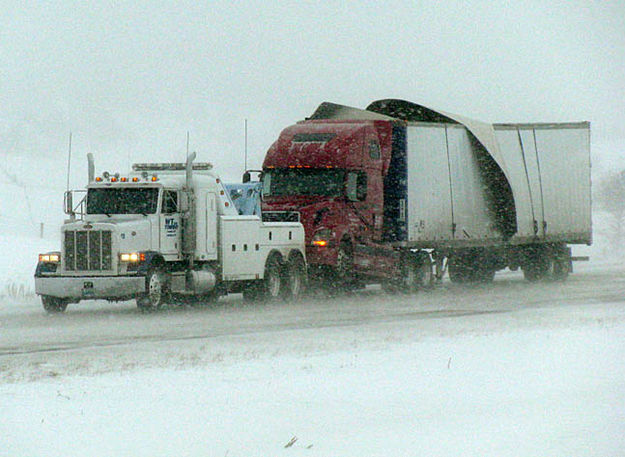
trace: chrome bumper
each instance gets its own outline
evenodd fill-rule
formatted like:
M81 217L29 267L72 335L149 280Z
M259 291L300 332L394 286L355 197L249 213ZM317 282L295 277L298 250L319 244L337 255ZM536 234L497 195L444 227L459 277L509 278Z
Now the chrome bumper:
M53 277L35 277L35 290L36 294L76 300L91 299L116 299L131 298L137 294L145 292L145 277L137 276L88 277L84 276L80 277L55 276Z

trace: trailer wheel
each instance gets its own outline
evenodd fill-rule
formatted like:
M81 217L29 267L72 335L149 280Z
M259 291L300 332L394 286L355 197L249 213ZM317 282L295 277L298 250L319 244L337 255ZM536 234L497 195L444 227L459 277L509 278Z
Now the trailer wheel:
M307 277L306 272L306 267L301 255L294 255L287 264L285 277L286 287L283 287L283 295L286 301L295 301L302 297L305 290Z
M166 276L163 270L159 268L154 268L149 270L146 279L146 292L137 298L136 301L138 308L143 311L151 311L160 308L165 303L167 294L166 281Z
M462 257L458 256L452 256L448 261L448 271L450 280L455 283L466 283L470 281L470 271L466 263Z
M41 298L43 307L46 312L51 314L56 313L61 313L65 311L68 305L67 301L57 297L42 295Z
M569 263L568 259L562 258L558 256L554 260L553 264L553 268L551 274L552 279L556 281L565 281L569 274L570 270Z

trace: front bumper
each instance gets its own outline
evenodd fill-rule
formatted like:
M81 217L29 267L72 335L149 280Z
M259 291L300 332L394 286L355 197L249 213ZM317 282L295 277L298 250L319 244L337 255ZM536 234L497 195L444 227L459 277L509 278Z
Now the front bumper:
M145 292L146 288L145 277L139 276L114 276L100 277L82 276L78 277L58 276L52 276L50 277L35 277L35 292L39 295L45 295L78 301L88 299L103 299L118 300L130 298Z

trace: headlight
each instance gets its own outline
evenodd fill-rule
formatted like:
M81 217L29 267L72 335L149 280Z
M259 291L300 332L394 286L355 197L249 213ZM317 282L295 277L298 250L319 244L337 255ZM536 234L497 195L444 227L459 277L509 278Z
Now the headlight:
M44 254L39 254L39 262L50 263L58 263L60 260L60 254L56 253L48 253Z
M331 245L333 236L331 229L321 229L315 233L312 239L311 244L314 246L323 247Z
M143 253L138 253L134 252L136 253L120 253L120 261L124 262L128 262L132 263L141 261L145 261L145 254Z

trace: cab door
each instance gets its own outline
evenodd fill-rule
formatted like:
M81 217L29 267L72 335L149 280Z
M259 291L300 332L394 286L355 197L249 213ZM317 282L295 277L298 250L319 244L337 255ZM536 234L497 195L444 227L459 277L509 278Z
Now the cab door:
M173 260L178 258L180 254L181 244L181 221L179 207L179 195L177 190L173 189L164 189L162 193L160 221L159 220L160 244L160 252L169 260Z

